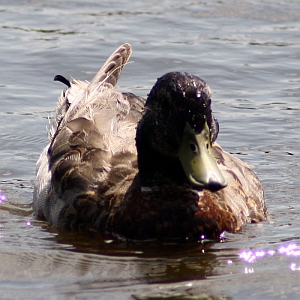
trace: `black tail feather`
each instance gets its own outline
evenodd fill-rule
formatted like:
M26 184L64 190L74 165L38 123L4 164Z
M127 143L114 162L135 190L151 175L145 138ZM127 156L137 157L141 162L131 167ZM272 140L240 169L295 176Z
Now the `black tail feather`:
M57 75L54 77L54 81L59 81L64 84L68 86L70 88L71 86L70 81L63 76L61 75Z

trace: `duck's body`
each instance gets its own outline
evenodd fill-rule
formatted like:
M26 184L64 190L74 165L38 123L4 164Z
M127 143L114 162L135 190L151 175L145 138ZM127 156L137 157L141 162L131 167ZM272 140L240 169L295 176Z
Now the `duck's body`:
M37 175L34 192L34 209L36 217L49 221L56 227L82 231L93 231L112 234L131 239L197 239L203 236L216 238L224 231L237 232L246 222L257 222L265 219L265 208L263 192L260 182L248 165L224 151L215 141L218 131L216 120L212 117L210 107L210 91L205 82L194 76L183 73L169 73L159 79L149 95L144 112L145 100L132 94L121 94L114 89L123 67L131 55L131 46L125 43L115 51L90 83L73 80L68 84L69 88L61 95L57 110L57 117L50 129L50 142L41 155L37 165ZM205 155L204 163L199 155ZM202 149L202 138L206 141Z

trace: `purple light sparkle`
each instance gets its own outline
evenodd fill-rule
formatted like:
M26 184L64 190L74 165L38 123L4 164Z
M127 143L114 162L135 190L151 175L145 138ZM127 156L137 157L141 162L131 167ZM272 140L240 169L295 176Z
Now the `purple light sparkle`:
M300 247L295 243L289 243L279 246L276 251L272 249L264 250L245 250L241 252L240 251L239 258L242 260L248 263L253 263L259 259L265 257L270 257L276 255L284 255L288 257L291 257L300 258ZM290 270L295 270L300 271L300 267L297 267L295 263L292 263L290 267L292 269Z
M0 204L4 203L7 199L7 196L3 193L1 189L0 190Z
M292 271L300 271L300 266L297 266L296 263L291 263L290 268Z

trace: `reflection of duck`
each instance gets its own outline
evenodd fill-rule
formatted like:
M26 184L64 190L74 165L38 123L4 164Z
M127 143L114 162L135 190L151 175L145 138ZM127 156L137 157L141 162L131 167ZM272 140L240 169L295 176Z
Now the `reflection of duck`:
M125 43L113 53L91 82L74 80L70 82L58 75L56 79L67 84L69 88L61 94L57 109L57 115L50 129L50 143L41 154L37 166L37 175L34 192L34 209L36 217L47 220L57 227L81 231L95 231L113 234L132 239L166 238L197 239L202 235L215 238L224 231L236 232L247 222L257 222L265 219L265 206L262 186L247 164L225 152L215 141L218 133L218 125L211 112L211 93L206 83L197 77L186 73L173 72L165 75L157 80L149 95L144 109L144 100L129 93L119 93L114 89L123 67L131 55L131 46Z

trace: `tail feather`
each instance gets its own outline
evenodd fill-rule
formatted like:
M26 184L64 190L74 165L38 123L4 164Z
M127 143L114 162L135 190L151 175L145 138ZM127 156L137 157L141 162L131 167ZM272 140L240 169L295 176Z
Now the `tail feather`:
M117 83L123 68L129 59L132 53L131 44L125 43L116 49L113 53L107 60L102 67L90 82L73 79L69 81L60 75L55 76L54 80L62 82L68 86L67 90L62 92L56 110L56 117L51 119L50 125L48 129L50 141L59 127L76 116L82 109L85 110L85 105L87 105L91 99L95 99L96 95L107 88L113 88Z
M88 87L88 91L92 91L95 87L105 83L111 84L114 87L119 79L121 72L124 66L130 57L132 52L131 45L126 43L121 46L115 50L115 51L107 60L99 71L95 76L90 83Z

